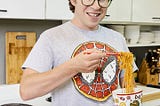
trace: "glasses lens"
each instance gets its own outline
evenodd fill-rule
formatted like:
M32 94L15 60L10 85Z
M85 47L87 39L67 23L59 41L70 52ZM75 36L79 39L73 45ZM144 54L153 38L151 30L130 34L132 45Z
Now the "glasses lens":
M109 7L109 5L110 5L112 0L97 0L100 7L105 8ZM96 1L94 0L81 0L82 4L86 6L90 6L94 4L93 3Z
M107 7L109 7L112 1L113 0L108 0L108 4Z
M105 8L109 7L109 6L111 2L111 0L97 0L100 2L98 2L100 6L101 7Z
M81 0L83 5L89 6L92 5L95 0Z

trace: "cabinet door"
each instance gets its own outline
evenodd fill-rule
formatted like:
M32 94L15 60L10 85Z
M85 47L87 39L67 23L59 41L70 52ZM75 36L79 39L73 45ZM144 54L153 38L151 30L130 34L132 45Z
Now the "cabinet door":
M131 21L131 0L112 0L112 2L110 6L107 11L107 15L104 19L103 21L119 21L126 22Z
M159 12L160 8L160 0L133 0L133 14L132 14L133 16L132 21L135 22L149 22L158 23L156 22L160 23L160 10Z
M69 8L68 1L69 0L46 0L46 19L51 19L62 20L66 20L71 19L73 15Z
M44 19L45 17L45 0L0 0L0 18L4 18L19 19Z

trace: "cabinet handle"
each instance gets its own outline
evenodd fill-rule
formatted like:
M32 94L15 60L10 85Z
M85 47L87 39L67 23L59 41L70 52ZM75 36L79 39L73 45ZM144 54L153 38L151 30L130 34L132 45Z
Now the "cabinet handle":
M160 19L160 17L154 17L151 19Z
M110 17L110 15L105 15L106 17Z
M7 12L7 10L4 10L0 9L0 12Z

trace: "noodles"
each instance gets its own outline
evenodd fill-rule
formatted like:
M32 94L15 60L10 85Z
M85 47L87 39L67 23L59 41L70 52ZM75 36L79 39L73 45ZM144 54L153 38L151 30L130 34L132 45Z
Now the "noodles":
M133 66L132 68L133 60L133 54L129 52L120 52L120 54L118 58L121 71L123 69L125 71L124 74L124 79L125 93L130 93L134 92L134 82L133 78L134 80L133 75Z

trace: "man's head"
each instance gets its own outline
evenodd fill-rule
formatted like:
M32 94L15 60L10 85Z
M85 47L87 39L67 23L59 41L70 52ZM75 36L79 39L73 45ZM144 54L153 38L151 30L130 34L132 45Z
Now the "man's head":
M73 23L83 29L92 30L94 30L98 28L98 25L101 20L106 16L106 12L109 5L111 1L112 0L69 0L70 11L71 10L74 14L74 18L73 16L72 23Z
M75 7L74 5L72 5L71 0L68 0L69 1L69 8L70 8L70 10L72 11L72 13L74 13ZM108 0L108 4L106 8L109 7L110 4L110 5L112 0ZM94 1L94 0L90 0L90 1ZM100 0L98 0L99 2ZM89 0L88 1L89 1ZM104 1L105 1L105 0Z

